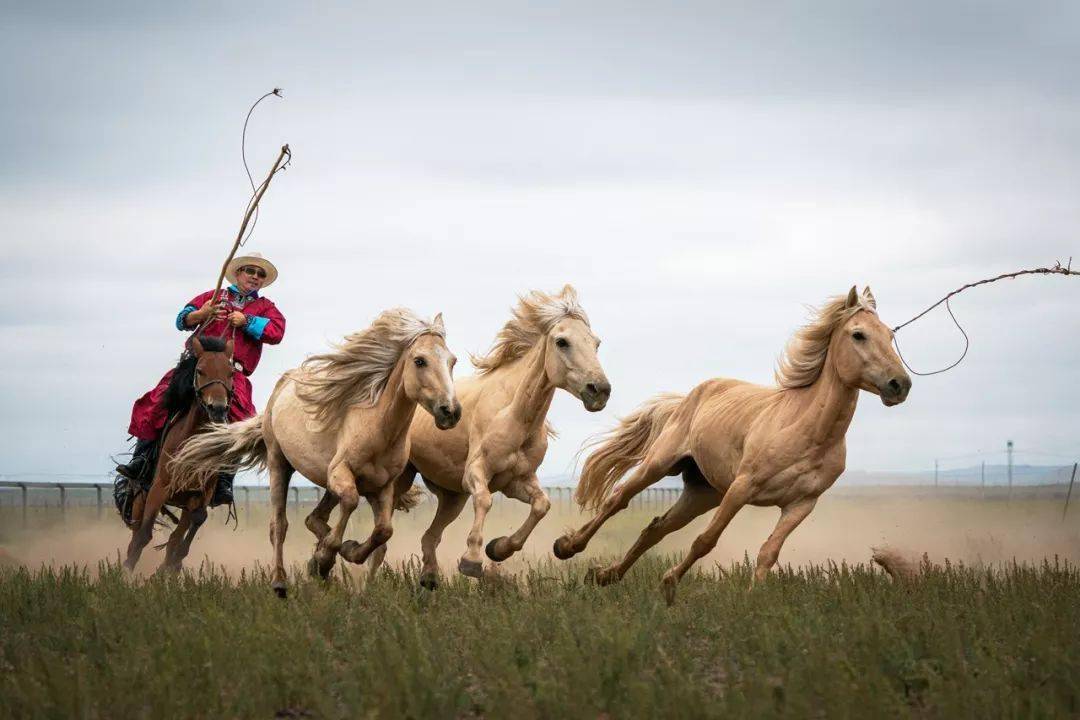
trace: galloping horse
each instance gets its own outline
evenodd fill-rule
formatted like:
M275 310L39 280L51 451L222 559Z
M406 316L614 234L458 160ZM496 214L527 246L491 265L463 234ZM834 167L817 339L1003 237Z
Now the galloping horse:
M853 416L860 389L879 395L886 407L904 402L912 384L891 345L892 331L878 319L875 300L868 287L860 296L853 286L847 295L829 300L818 312L817 318L799 330L789 343L776 372L778 387L766 388L736 380L716 379L701 383L686 396L664 395L649 401L603 438L584 466L575 497L582 507L599 511L585 526L556 540L553 553L562 560L582 551L599 528L635 495L664 476L682 474L685 489L677 501L663 516L654 518L622 560L589 575L601 585L618 581L643 552L702 513L719 506L707 528L694 540L686 557L663 576L662 588L669 603L673 602L677 583L696 561L711 551L733 516L746 504L781 507L779 521L757 556L754 579L761 582L778 559L782 543L813 509L819 496L832 485L845 468L845 435ZM634 466L638 469L619 487L614 484Z
M233 390L233 342L211 337L192 337L191 352L185 354L178 363L164 399L171 420L165 429L155 473L148 493L138 495L134 502L130 526L133 532L124 564L129 571L134 569L145 547L152 538L153 527L163 506L170 505L182 508L181 516L166 545L165 559L159 569L163 571L179 571L196 533L207 517L207 507L214 488L214 484L193 490L175 490L169 461L188 439L203 431L212 422L225 422Z
M190 441L172 465L177 482L202 486L218 471L264 466L269 468L272 515L270 534L274 549L273 591L285 598L287 589L282 548L287 530L286 505L289 483L294 470L328 491L323 494L342 506L338 521L331 531L326 518L312 513L305 524L318 537L312 565L324 578L332 570L337 554L358 565L392 536L392 510L411 506L410 485L395 484L409 458L409 427L418 404L430 413L437 428L454 428L461 416L461 407L455 396L452 374L456 359L447 348L441 313L430 324L404 308L383 312L368 329L348 336L333 351L312 357L280 378L262 415L214 430ZM369 501L376 517L372 533L364 543L343 542L345 528L362 495Z
M399 485L410 486L418 471L439 502L436 513L421 542L423 561L420 584L433 590L439 577L436 550L446 527L460 514L469 496L473 498L474 517L465 553L457 566L462 574L478 578L482 573L483 523L492 503L491 492L498 492L531 505L526 522L512 535L495 538L484 549L491 561L503 561L522 548L527 538L550 508L550 501L537 480L536 471L546 455L550 430L545 419L556 390L562 388L580 400L589 412L603 410L612 390L596 355L599 344L573 287L566 285L557 296L535 291L520 299L511 319L503 326L487 356L472 358L480 374L457 381L457 391L462 404L464 422L451 432L439 432L428 417L418 416L412 421L410 462L399 479ZM385 546L373 560L373 574L385 554ZM332 506L328 500L320 510L327 513Z

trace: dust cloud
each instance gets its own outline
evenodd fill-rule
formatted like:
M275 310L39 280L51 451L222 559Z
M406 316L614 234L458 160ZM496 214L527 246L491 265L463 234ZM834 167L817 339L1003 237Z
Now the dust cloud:
M1004 563L1038 563L1049 557L1080 564L1080 508L1062 521L1062 500L1055 491L1026 492L1009 500L999 494L986 498L979 491L943 492L905 488L877 488L854 491L835 490L822 497L813 513L786 542L779 562L796 567L827 562L869 563L873 547L885 547L936 563L946 560L979 566L995 566ZM122 560L130 534L113 511L71 507L62 516L57 508L31 508L24 522L18 507L0 507L0 565L20 564L28 567L78 565L95 572L100 562ZM196 538L186 565L190 568L207 559L231 573L268 566L272 558L268 532L268 507L263 503L239 508L238 527L224 525L225 510L215 510ZM712 553L698 565L705 570L755 557L778 517L778 509L746 507L737 515ZM659 503L636 504L603 527L582 557L587 562L603 562L626 550L651 518L665 510ZM502 571L515 572L551 558L551 543L569 527L576 527L586 518L566 503L556 501L521 553L502 564ZM396 513L387 559L394 567L419 556L419 539L434 513L434 504L430 498L410 513ZM285 560L291 566L302 565L310 556L314 539L302 523L311 503L298 508L290 504ZM463 550L471 519L471 505L467 505L461 517L447 529L438 554L443 573L452 572ZM501 497L487 519L485 540L510 533L526 519L527 506ZM708 515L662 541L653 553L681 553L707 521ZM370 512L363 503L354 515L345 537L363 540L372 525ZM137 571L149 575L162 560L162 550L146 549ZM159 528L153 544L164 542L167 531ZM364 574L366 568L349 566L354 574Z

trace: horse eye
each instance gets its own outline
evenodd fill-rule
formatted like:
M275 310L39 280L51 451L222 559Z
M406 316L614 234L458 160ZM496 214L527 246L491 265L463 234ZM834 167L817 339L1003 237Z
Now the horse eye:
M561 348L565 348L569 347L569 342L564 338L557 338L555 343L557 347Z
M864 333L860 331L855 331L852 335L853 339L857 341L863 341L867 338Z
M414 358L414 365L419 368L425 367L427 363L425 359L421 357Z

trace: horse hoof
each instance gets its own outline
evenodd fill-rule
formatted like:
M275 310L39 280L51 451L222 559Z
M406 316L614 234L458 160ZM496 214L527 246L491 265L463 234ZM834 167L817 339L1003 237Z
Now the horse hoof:
M486 555L493 561L498 562L504 561L513 554L513 550L503 553L499 553L497 547L500 542L502 542L508 545L510 540L504 536L492 540L486 545L485 550Z
M463 558L459 560L458 570L461 574L478 579L482 577L483 573L483 566L481 562L473 561Z
M361 548L360 543L354 540L348 540L343 542L338 552L342 558L355 564L362 564L366 558L358 557Z
M669 607L674 604L676 593L677 580L673 577L665 575L661 583L661 591L664 597L666 603Z
M432 591L436 590L438 586L438 577L437 573L422 573L419 582L422 587L427 590Z
M619 578L615 574L610 568L590 567L587 571L585 577L585 583L603 587L617 582Z
M573 557L576 553L573 549L569 538L565 535L560 537L554 542L553 549L553 553L555 557L561 560L565 560Z
M275 581L272 585L272 589L279 599L287 599L287 588L286 584L282 581Z

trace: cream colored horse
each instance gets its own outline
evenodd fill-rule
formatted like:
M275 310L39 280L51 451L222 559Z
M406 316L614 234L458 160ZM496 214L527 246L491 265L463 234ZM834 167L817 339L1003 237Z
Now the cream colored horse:
M395 484L409 458L408 431L418 404L428 411L438 429L454 428L461 416L461 406L455 396L452 374L456 359L447 348L441 314L429 324L403 308L383 312L367 330L349 336L334 351L309 358L299 369L286 373L277 384L264 412L253 419L219 428L188 443L174 462L174 472L192 482L221 471L264 465L269 468L272 515L270 534L274 549L273 589L283 598L287 591L282 547L287 529L286 506L289 483L294 470L328 491L342 510L332 531L324 517L309 516L307 526L318 537L312 568L326 577L339 554L349 562L362 563L392 535L391 517L396 504L407 509L406 487ZM362 495L369 500L375 517L375 526L366 542L343 541L345 528Z
M491 350L484 357L472 357L479 374L457 381L457 392L463 407L463 422L450 432L438 432L428 417L418 416L412 422L410 463L398 484L413 482L417 470L439 501L435 516L421 540L423 559L421 583L429 589L436 587L438 575L436 551L444 530L461 512L470 495L473 500L474 517L465 552L458 563L459 572L476 578L482 574L483 523L492 503L492 491L530 504L529 517L514 534L493 539L484 549L492 561L503 561L522 548L527 538L551 506L535 475L546 453L550 431L545 419L556 390L561 388L580 400L588 412L603 410L612 390L596 354L600 343L592 328L572 286L566 285L557 296L535 291L521 298L510 319L500 331ZM381 561L384 547L376 559Z
M664 476L683 474L684 493L665 514L652 520L623 559L590 575L601 585L618 581L643 552L702 513L719 506L705 530L693 542L684 560L664 575L661 586L669 603L674 599L676 584L695 562L712 550L726 526L743 505L780 506L780 520L758 554L754 578L762 581L777 560L784 540L811 512L819 496L832 485L845 468L845 438L861 389L877 394L888 407L905 401L912 383L891 346L892 331L877 318L876 303L868 287L860 296L854 287L846 296L827 301L815 320L800 330L788 345L777 372L778 388L767 388L728 378L705 381L685 396L666 395L656 398L625 419L602 441L584 465L577 491L578 504L599 512L579 530L558 538L553 553L562 560L584 550L590 539L609 518L626 507L632 497ZM638 469L619 487L614 484L635 465Z

